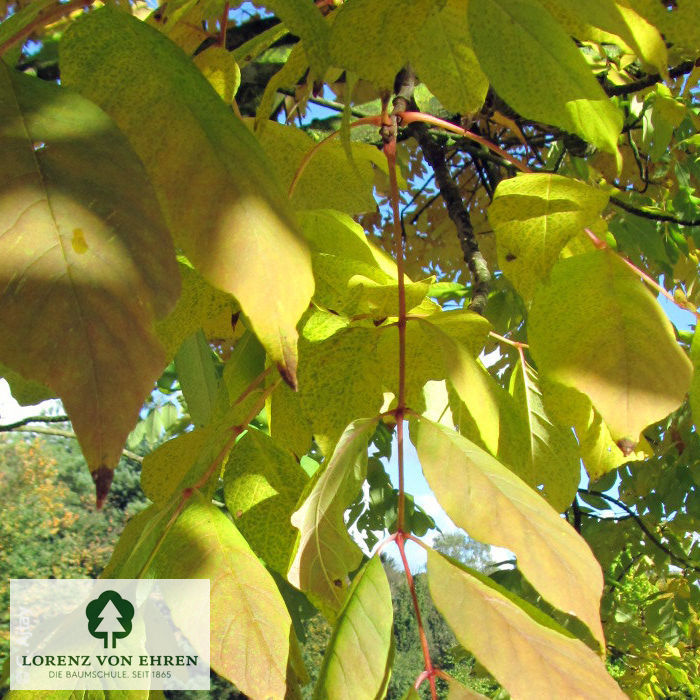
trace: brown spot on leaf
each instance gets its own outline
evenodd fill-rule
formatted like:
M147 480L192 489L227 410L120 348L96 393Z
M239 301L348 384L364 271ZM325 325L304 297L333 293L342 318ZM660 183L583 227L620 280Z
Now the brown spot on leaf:
M294 391L298 391L298 384L296 374L290 367L286 366L281 363L277 363L277 368L282 378L289 387Z
M342 588L342 581L339 579L337 579L333 582L336 587L341 588Z
M96 489L96 506L99 511L102 508L105 502L110 489L114 474L114 470L110 469L103 465L96 470L92 472L92 476Z
M506 261L510 262L515 260L517 257L517 256L511 253L507 253L505 257Z
M635 442L628 438L623 438L616 443L625 456L629 456L634 450L636 446Z
M241 518L243 514L243 512L242 510L238 510L235 515L236 518Z

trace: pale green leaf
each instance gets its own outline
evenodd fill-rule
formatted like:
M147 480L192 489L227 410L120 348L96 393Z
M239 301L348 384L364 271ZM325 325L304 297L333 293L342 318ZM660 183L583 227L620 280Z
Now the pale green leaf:
M301 458L310 449L313 437L310 420L302 413L299 396L299 392L294 392L284 384L276 389L267 401L269 420L270 435L278 442L285 445L297 458Z
M219 386L219 371L217 367L220 363L210 347L203 332L200 330L184 340L175 356L175 366L188 411L195 426L203 426L210 422L215 407Z
M221 98L228 105L232 104L241 82L241 71L231 53L221 46L213 46L195 56L193 60L196 66Z
M434 0L387 0L379 3L374 0L350 0L341 6L332 26L330 40L332 64L352 72L382 88L392 88L395 76L411 56L413 45L405 38L418 35L429 16L440 7Z
M696 58L700 49L700 5L689 0L674 3L670 8L668 4L654 0L626 0L625 4L630 6L650 23L657 28L671 46L669 52L672 57L672 63L676 62L681 58Z
M255 552L270 567L283 575L287 572L291 552L295 543L296 533L289 520L308 478L306 473L289 452L278 445L272 438L257 430L250 429L236 444L231 451L224 470L224 492L226 505L238 528Z
M374 177L374 163L385 157L370 144L354 142L351 146L354 163L350 162L341 144L335 141L330 141L319 148L297 182L290 201L297 209L335 209L352 215L376 210L376 202L373 195ZM316 142L300 128L270 122L259 136L260 143L274 167L280 181L287 191L303 159L314 146Z
M19 74L0 61L0 150L4 167L0 173L0 333L0 361L26 378L47 386L62 398L89 467L98 479L98 502L104 497L127 436L138 419L139 409L165 365L165 354L152 328L157 316L164 316L175 302L179 289L174 251L143 166L111 120L93 104L67 89Z
M560 513L570 507L580 480L580 467L578 446L572 430L555 424L545 410L537 373L529 364L518 362L511 378L511 390L519 415L522 434L517 434L517 428L513 431L517 436L516 447L510 451L511 460L505 460L523 480L535 489L541 485L542 496Z
M689 398L692 415L696 427L700 426L700 335L696 332L693 337L691 348L691 354L694 370L690 391L690 396Z
M454 431L420 418L415 425L417 432L416 447L424 474L439 502L453 521L477 540L506 548L515 553L520 571L549 603L583 621L603 646L604 640L599 614L599 607L603 584L603 577L599 566L585 541L577 535L573 528L532 489L497 460Z
M526 302L530 302L539 282L545 279L567 243L586 227L595 228L601 220L599 216L607 204L609 196L607 192L568 177L538 173L523 175L501 181L496 190L493 201L488 210L489 221L495 231L498 253L499 267L511 281Z
M447 0L446 4L439 12L431 14L424 23L420 31L412 40L411 64L419 77L430 89L446 109L457 113L466 114L478 112L484 102L488 88L488 80L482 71L476 58L470 41L464 0Z
M582 3L572 0L539 0L543 6L547 8L558 22L573 36L581 41L590 40L600 43L614 43L630 50L655 71L663 74L667 71L668 63L666 45L658 30L637 13L623 1L618 3L613 0L592 0Z
M367 444L377 425L377 418L357 420L348 426L340 439L332 456L307 486L300 508L292 516L292 523L299 531L294 555L288 574L290 583L304 592L331 620L335 617L345 600L349 585L348 574L356 569L362 561L362 552L349 535L344 522L344 512L357 495L365 478L367 457Z
M560 127L579 136L601 149L615 154L618 161L617 140L623 124L622 114L605 94L573 42L564 30L536 0L469 0L468 9L469 28L474 49L482 68L498 95L523 117Z
M220 675L234 683L240 691L252 697L284 699L285 693L291 619L273 578L265 569L231 521L218 509L195 492L187 506L169 529L146 573L145 577L183 579L203 578L211 581L210 603L211 607L211 666ZM179 600L171 606L174 624L178 624L178 615L188 615L188 607Z
M430 550L428 554L428 581L433 601L452 629L461 645L473 653L479 661L513 697L525 700L541 700L545 698L600 698L624 700L625 696L607 672L603 661L581 641L565 635L546 622L542 613L511 595L489 580Z
M288 33L287 28L281 24L277 24L262 32L235 49L232 53L234 59L241 69L254 60L260 55Z
M184 261L180 261L178 266L182 282L182 292L175 307L169 315L156 323L156 331L167 352L169 358L173 357L185 339L201 328L209 339L221 340L233 337L232 316L241 310L234 297L211 286L200 274Z
M45 400L49 399L56 398L55 393L42 384L38 382L26 379L16 372L5 366L0 364L0 376L6 380L10 388L13 398L22 406L28 406L35 405Z
M391 593L385 571L379 556L375 556L367 562L354 579L346 601L338 617L320 669L314 695L314 700L358 700L384 697L388 684L391 667L391 650L393 639L393 611Z
M176 244L181 247L194 266L212 285L235 296L270 357L290 384L296 385L296 324L314 292L310 258L305 243L296 233L283 195L255 138L220 99L189 59L163 35L127 14L106 7L77 19L61 41L61 80L76 87L107 110L130 141L145 166L163 208Z
M612 436L624 451L633 449L646 426L663 418L682 403L690 385L692 370L691 363L676 342L672 326L652 294L616 254L608 249L560 260L552 270L549 281L536 294L529 317L528 332L531 351L541 375L585 393L610 429Z
M323 17L320 10L314 3L295 0L264 0L263 5L276 14L289 30L293 34L301 39L311 67L317 77L323 77L329 62L329 35L328 26Z

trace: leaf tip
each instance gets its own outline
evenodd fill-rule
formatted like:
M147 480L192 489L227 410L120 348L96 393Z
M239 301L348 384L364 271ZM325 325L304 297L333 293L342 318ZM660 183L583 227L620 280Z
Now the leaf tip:
M289 387L294 391L298 391L298 383L295 368L285 364L281 363L277 363L277 368L282 378Z
M620 449L625 457L629 456L634 450L636 446L635 442L628 438L622 438L615 443Z
M92 476L96 489L96 506L97 510L101 510L105 502L110 489L114 474L114 470L102 465L96 470L92 472Z

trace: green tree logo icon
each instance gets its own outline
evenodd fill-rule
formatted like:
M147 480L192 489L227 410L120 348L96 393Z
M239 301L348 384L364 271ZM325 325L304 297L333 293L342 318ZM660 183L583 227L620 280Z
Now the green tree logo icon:
M116 644L116 639L128 636L132 629L132 622L134 614L134 608L131 602L121 597L116 591L106 590L98 597L87 604L85 612L88 619L88 630L93 637L104 640L104 647L108 649L111 634L111 647L114 648Z

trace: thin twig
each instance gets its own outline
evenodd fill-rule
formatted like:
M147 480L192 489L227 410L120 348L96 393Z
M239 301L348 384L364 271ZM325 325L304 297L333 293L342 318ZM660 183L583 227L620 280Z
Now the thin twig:
M611 203L632 214L653 221L673 223L682 226L693 227L700 226L700 219L686 219L667 214L651 212L646 210L635 207L617 197L611 196L609 200Z
M646 525L639 515L623 502L603 492L579 488L577 492L586 495L598 496L622 509L632 517L639 526L641 530L645 533L654 545L669 556L672 561L684 568L688 568L696 571L700 571L700 566L696 565L682 557L675 554L654 535Z
M662 77L658 72L628 84L624 85L605 86L604 89L608 96L624 96L644 89L662 81ZM696 59L683 62L677 66L669 70L669 74L670 78L676 78L689 73L697 66L700 65L700 59Z
M30 423L57 423L70 422L70 417L63 415L59 416L33 416L22 419L12 424L0 425L0 432L6 432L15 430Z

